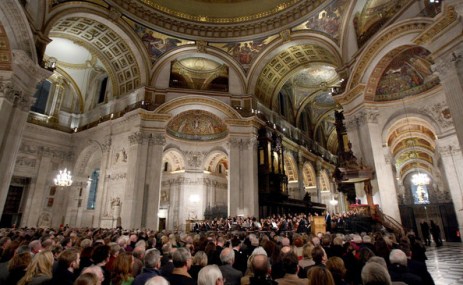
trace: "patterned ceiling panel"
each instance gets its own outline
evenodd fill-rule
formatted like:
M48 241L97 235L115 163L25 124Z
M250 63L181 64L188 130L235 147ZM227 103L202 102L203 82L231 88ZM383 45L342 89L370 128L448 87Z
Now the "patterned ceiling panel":
M100 59L106 67L110 75L113 86L113 91L115 96L123 95L137 88L141 84L140 71L133 53L122 38L112 30L105 25L91 19L85 18L72 17L58 21L50 32L50 36L67 38L74 41L78 44L82 44L96 52Z
M332 65L336 65L336 59L329 51L322 47L314 45L300 45L289 47L289 48L273 58L264 68L257 81L255 93L258 99L262 101L266 105L270 107L274 96L279 90L276 89L283 79L286 78L291 71L296 69L301 66L305 66L309 67L309 63L315 63L324 62Z

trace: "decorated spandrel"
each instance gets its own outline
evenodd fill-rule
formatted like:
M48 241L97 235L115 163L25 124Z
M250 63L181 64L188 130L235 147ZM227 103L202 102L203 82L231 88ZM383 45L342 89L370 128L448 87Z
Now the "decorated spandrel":
M188 45L194 45L195 41L188 40L174 37L169 35L163 34L148 28L133 21L126 17L122 17L132 28L141 40L143 43L151 59L152 63L156 62L163 54L179 46Z

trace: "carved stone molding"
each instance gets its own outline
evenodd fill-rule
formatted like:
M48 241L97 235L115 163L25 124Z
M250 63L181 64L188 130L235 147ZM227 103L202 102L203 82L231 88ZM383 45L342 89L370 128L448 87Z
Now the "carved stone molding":
M449 78L448 76L452 74L457 74L456 63L461 60L461 56L462 56L461 52L457 53L458 52L452 52L454 53L450 54L437 58L434 65L432 65L432 70L437 73L440 79L444 82Z
M31 168L35 168L37 163L37 159L31 158L26 157L18 156L16 160L16 161L15 165L17 166Z
M145 139L149 138L146 135L146 134L140 132L136 132L131 135L129 135L128 140L129 138L130 145L143 144L145 140Z
M40 156L46 157L57 158L64 160L69 161L73 159L75 155L74 152L61 150L45 146L41 146L30 144L23 143L20 147L19 152L23 154L27 154L31 155Z
M438 123L441 128L446 129L451 127L454 125L453 122L449 107L446 103L442 101L429 106L425 106L421 108L420 108L419 112L426 114L431 115L436 122Z
M149 143L151 145L164 146L166 143L166 138L164 134L154 134L151 138L150 136Z
M107 177L108 180L111 181L126 180L127 178L127 173L117 173L113 174L108 174Z
M444 157L453 156L461 152L461 148L457 147L459 146L452 145L448 145L446 146L439 146L438 149L441 156Z
M256 138L245 138L247 139L239 138L230 138L229 143L230 147L238 148L242 150L245 149L256 148L258 144L258 142Z
M108 152L109 152L110 149L112 144L112 140L109 136L104 142L100 144L101 149L103 153Z
M207 154L207 152L191 151L185 151L184 154L186 158L187 165L192 168L197 168L201 167L204 158Z
M221 183L217 181L209 179L210 178L196 178L182 177L178 177L178 178L167 180L169 181L164 181L160 184L165 187L170 187L173 185L179 186L180 185L202 185L213 186L218 189L227 189L228 185L227 183Z
M168 14L147 5L140 1L112 0L109 4L118 6L121 10L130 11L134 17L138 18L142 21L146 21L158 27L162 30L175 31L178 35L191 37L195 39L203 38L214 39L226 38L233 39L241 39L247 36L255 36L275 32L285 26L304 16L301 15L308 15L324 2L320 0L308 1L297 1L297 3L284 9L280 12L276 11L267 15L262 15L260 19L251 15L247 20L242 17L232 18L217 18L221 21L217 23L208 23L207 21L214 21L215 18L210 18L203 16L182 15L174 16ZM183 18L188 16L193 18Z
M122 17L122 14L120 10L114 7L110 7L109 12L109 18L113 20L114 21L116 21Z

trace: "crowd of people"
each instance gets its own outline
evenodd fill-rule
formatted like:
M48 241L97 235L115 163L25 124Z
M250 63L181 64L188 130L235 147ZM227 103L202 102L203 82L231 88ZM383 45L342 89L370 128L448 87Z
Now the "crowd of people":
M99 229L62 227L58 229L26 228L17 228L0 229L0 284L44 285L89 285L155 285L159 284L184 285L194 284L207 285L303 284L307 285L320 284L336 285L355 284L435 284L426 267L426 248L413 233L401 238L387 232L342 234L329 232L313 234L309 232L310 216L300 215L274 216L262 219L238 217L204 222L211 226L206 232L196 228L192 233L145 230ZM231 223L229 230L221 230L227 223ZM240 226L232 227L233 222Z

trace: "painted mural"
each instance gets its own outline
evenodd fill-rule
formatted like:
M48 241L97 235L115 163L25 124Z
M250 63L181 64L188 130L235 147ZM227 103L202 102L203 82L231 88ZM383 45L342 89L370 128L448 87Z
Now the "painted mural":
M354 17L353 22L356 32L357 36L357 40L359 47L360 47L378 31L382 28L391 17L405 4L410 1L396 0L368 0L360 13L358 11Z
M292 29L293 31L302 30L312 30L324 33L334 40L339 43L341 31L341 27L343 19L343 12L347 8L349 1L345 0L338 0L331 3L324 7L321 11L314 15L309 18L308 20Z
M182 139L196 141L209 141L223 138L228 135L227 127L220 118L211 113L200 110L191 110L182 113L174 117L169 123L167 127L167 133L172 136Z
M151 59L152 63L156 62L163 54L179 46L186 45L193 45L196 43L193 41L187 40L173 37L168 35L157 32L135 22L125 17L123 17L125 21L129 24L139 37L143 43L146 48L149 55Z
M438 77L434 75L431 69L432 62L429 58L429 52L421 47L414 47L404 51L393 59L383 73L376 90L375 101L383 101L400 99L404 97L419 94L433 87L439 83Z
M278 37L278 35L275 35L265 38L258 39L250 41L241 42L225 43L210 43L209 45L220 49L226 52L232 56L236 61L240 63L245 70L249 68L252 62L267 45L271 42Z

